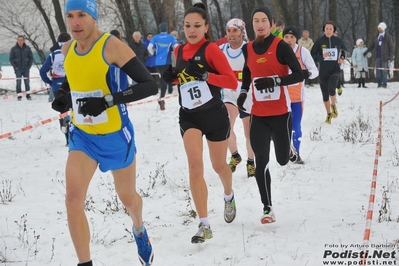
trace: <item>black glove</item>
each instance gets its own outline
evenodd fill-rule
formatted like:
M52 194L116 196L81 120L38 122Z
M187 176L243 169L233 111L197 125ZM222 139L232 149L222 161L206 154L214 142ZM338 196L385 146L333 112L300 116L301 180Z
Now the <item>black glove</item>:
M162 76L163 80L167 83L172 83L176 78L177 80L177 74L174 68L173 69L171 65L169 65L169 68L163 72Z
M365 57L367 56L367 52L366 50L363 54L364 58Z
M197 62L196 62L192 59L190 59L185 71L188 75L198 78L200 80L206 80L208 76L206 74L207 71L206 71L205 67L200 67Z
M56 93L55 97L52 103L52 109L53 109L61 113L68 111L70 104L68 100L68 96L70 97L70 95L67 95L67 94L64 90L60 89L56 92Z
M78 113L81 114L86 117L87 115L96 117L106 110L108 107L108 105L104 97L88 97L90 98L85 98L77 99L76 101L78 105Z
M273 88L278 85L275 79L276 78L272 78L269 77L265 78L260 78L254 81L255 86L257 90L263 90L269 88Z
M308 79L309 78L311 74L308 70L309 69L303 69L302 71L304 79Z
M246 110L243 106L245 101L247 97L247 93L243 92L242 91L239 95L239 97L237 99L237 107L241 110L246 111Z

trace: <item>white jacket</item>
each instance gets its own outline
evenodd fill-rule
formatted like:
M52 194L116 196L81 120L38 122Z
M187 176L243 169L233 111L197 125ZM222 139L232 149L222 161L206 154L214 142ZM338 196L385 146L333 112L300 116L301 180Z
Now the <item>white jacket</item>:
M353 50L352 57L352 64L354 68L354 71L359 72L363 71L363 68L367 73L368 69L368 58L371 57L371 53L368 53L366 58L363 54L367 49L367 48L363 46L363 47L358 46Z

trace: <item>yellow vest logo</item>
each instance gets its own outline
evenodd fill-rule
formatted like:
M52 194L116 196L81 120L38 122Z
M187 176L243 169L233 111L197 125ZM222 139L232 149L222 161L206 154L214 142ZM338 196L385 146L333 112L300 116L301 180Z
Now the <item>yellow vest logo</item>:
M268 60L265 58L260 58L256 60L256 63L264 63Z

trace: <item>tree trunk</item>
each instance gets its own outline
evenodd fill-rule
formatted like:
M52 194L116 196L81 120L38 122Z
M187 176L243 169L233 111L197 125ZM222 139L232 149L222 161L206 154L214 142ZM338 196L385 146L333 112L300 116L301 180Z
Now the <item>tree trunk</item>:
M222 37L225 36L226 32L225 27L225 22L224 24L222 13L219 2L218 0L213 0L212 2L214 3L216 10L219 23L220 31L220 35L218 36Z
M379 16L378 18L379 11L379 7L378 0L367 0L367 11L368 15L365 16L366 20L367 34L367 47L369 47L375 39L377 34L377 26L379 22ZM373 56L371 57L369 62L369 66L375 66L375 53L373 50ZM370 80L374 80L375 76L374 71L369 71Z
M59 31L62 32L67 32L67 30L63 15L63 10L61 7L59 0L52 0L53 5L55 13L55 17Z
M183 0L184 10L186 10L193 6L192 1L190 0Z
M124 23L123 27L125 32L124 33L127 42L129 43L133 41L133 39L132 35L135 30L135 27L129 1L127 0L116 0L115 2L122 18L123 23Z
M57 39L54 33L54 31L51 24L50 20L46 12L43 8L41 1L42 0L33 0L34 3L37 8L41 14L45 22L47 29L48 32L53 43L56 43L57 41ZM44 58L42 62L44 62L45 58Z
M337 0L329 0L328 12L329 14L329 20L333 21L336 26L338 21L337 18Z
M272 10L273 8L272 17L273 15L275 19L283 19L283 21L286 21L285 16L283 11L282 6L286 4L286 0L272 0Z
M321 28L321 26L319 22L319 0L312 0L312 6L311 11L312 17L312 21L311 25L312 25L311 33L314 41L319 37L319 33Z
M245 1L240 1L243 17L243 21L247 22L246 23L246 32L247 30L248 38L249 40L253 40L255 36L254 33L252 25L252 22L251 13L255 6L255 0L249 0Z
M162 20L163 18L162 22L167 22L168 24L168 31L169 33L173 30L175 29L175 1L173 0L164 0L163 3L163 9L162 7L163 12L162 13L163 15Z
M133 0L133 3L134 9L137 15L139 27L138 31L140 28L143 38L149 33L148 24L147 25L148 19L146 20L144 16L143 16L139 14L143 14L143 13L138 2L138 0Z
M393 34L391 34L392 36L394 35L395 37L394 43L396 44L395 47L395 53L394 66L396 66L396 68L399 64L399 32L396 30L399 29L399 0L392 0L393 6L393 11L394 27L396 32ZM399 73L396 71L394 71L394 79L395 81L399 80Z
M161 10L162 4L160 0L149 0L150 6L155 19L156 24L158 30L158 26L162 21L163 23L163 18ZM154 32L154 36L155 35L159 32L157 31L158 32Z

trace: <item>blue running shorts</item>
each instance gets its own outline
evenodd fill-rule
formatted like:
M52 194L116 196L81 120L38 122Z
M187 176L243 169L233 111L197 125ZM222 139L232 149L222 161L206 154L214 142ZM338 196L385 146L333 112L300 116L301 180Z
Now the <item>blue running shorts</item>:
M132 124L130 121L129 124L124 127L120 130L116 132L103 135L95 135L86 133L71 123L69 135L69 151L78 150L84 152L99 164L99 169L103 172L110 170L116 170L128 167L133 161L136 150L134 139L134 129Z

